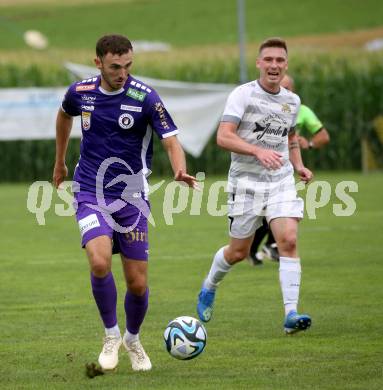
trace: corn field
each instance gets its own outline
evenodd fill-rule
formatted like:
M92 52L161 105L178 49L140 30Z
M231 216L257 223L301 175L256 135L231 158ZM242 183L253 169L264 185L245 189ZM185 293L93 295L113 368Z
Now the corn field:
M382 57L329 56L309 56L303 61L301 57L290 59L290 72L295 79L296 91L300 96L303 103L311 107L329 131L331 138L330 144L322 150L303 151L304 160L308 166L314 169L361 170L361 138L368 139L378 157L382 160L383 150L373 127L373 120L383 113L383 66ZM53 139L40 141L14 141L0 142L0 181L7 182L51 179L55 148ZM140 64L138 73L152 77L200 82L238 83L238 62L236 57L227 60L185 61L166 63L145 61ZM29 64L24 67L13 64L0 64L0 87L51 86L59 86L68 85L72 80L65 70L57 66ZM210 174L219 174L226 173L229 165L230 155L216 146L214 136L199 159L188 156L188 165L191 172L204 171ZM154 174L163 174L169 171L169 164L159 141L155 139L153 167ZM79 152L79 139L71 139L67 157L67 164L72 174L77 161ZM252 61L251 65L249 61L250 76L256 79L256 71Z

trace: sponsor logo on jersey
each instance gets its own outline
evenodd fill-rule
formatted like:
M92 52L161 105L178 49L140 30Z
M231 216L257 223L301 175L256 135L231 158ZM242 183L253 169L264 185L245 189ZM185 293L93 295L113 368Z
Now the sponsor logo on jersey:
M131 114L125 113L121 115L120 116L118 119L119 126L124 129L128 129L132 127L134 123L134 119Z
M268 145L273 146L278 146L281 142L283 138L287 136L289 127L285 119L274 113L271 113L263 118L260 122L255 122L255 127L252 132L256 134L256 139L260 141L260 140L265 141Z
M283 104L282 105L282 112L287 113L291 113L291 109L289 105L290 104L285 103Z
M86 131L90 129L91 125L91 113L89 112L82 111L81 115L82 129Z
M81 99L88 102L94 102L96 100L96 96L85 95L81 95Z
M135 81L131 81L131 85L137 88L139 88L149 93L152 91L151 89L144 85Z
M137 227L135 230L131 231L126 234L126 238L128 242L128 243L139 242L148 242L148 233L144 231L140 231Z
M164 129L170 129L166 119L165 109L162 103L163 102L156 102L154 106L155 110L159 113L160 122Z
M96 86L95 84L91 84L87 85L77 85L75 89L77 92L80 91L88 91L93 90L97 87Z
M98 218L96 214L90 214L90 215L78 221L80 232L82 236L88 231L92 229L100 226L100 224Z
M81 110L90 111L94 111L95 107L90 105L82 105L81 108Z
M128 96L129 96L134 99L142 102L145 98L147 94L148 93L143 92L133 88L129 88L126 94Z
M127 105L122 104L120 107L121 110L137 112L142 112L142 107Z

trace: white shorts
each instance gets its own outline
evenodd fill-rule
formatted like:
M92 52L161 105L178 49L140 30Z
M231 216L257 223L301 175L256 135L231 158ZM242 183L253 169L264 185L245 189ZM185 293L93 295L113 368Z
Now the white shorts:
M302 219L303 217L304 204L303 199L297 197L294 178L293 176L288 176L281 181L276 183L252 183L251 187L243 188L237 188L235 192L229 193L228 200L229 235L234 238L241 239L251 237L262 224L263 217L266 217L268 224L273 219L281 217L288 217Z

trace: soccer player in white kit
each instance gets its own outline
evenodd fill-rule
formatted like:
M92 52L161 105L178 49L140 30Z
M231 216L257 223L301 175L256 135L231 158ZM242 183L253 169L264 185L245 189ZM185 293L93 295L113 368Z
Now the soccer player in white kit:
M217 286L223 279L235 263L240 262L248 256L255 231L262 223L263 216L265 216L276 239L280 254L280 262L279 275L285 312L284 329L289 334L309 328L311 324L311 316L297 313L301 273L301 266L297 248L297 238L298 222L303 216L303 200L297 197L294 176L294 169L304 183L309 182L313 176L312 172L304 166L301 157L297 135L294 130L300 105L300 97L279 85L288 67L288 53L285 41L279 38L270 38L261 44L256 64L260 72L259 79L239 86L230 94L218 129L217 140L218 145L231 152L231 164L228 176L228 210L230 243L219 249L215 255L209 272L204 282L198 298L197 311L200 319L205 322L211 319Z

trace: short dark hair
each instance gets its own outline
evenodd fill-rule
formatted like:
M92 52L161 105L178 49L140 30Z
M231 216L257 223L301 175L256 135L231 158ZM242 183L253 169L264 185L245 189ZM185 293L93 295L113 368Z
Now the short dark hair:
M108 52L109 53L121 55L133 50L132 44L128 38L122 35L114 34L109 34L111 35L106 35L102 37L97 41L96 48L96 55L101 58L105 56Z
M274 47L281 48L285 49L286 53L288 53L287 45L285 41L285 40L282 39L277 37L272 37L274 38L269 38L262 43L259 48L259 55L263 49L266 48Z

